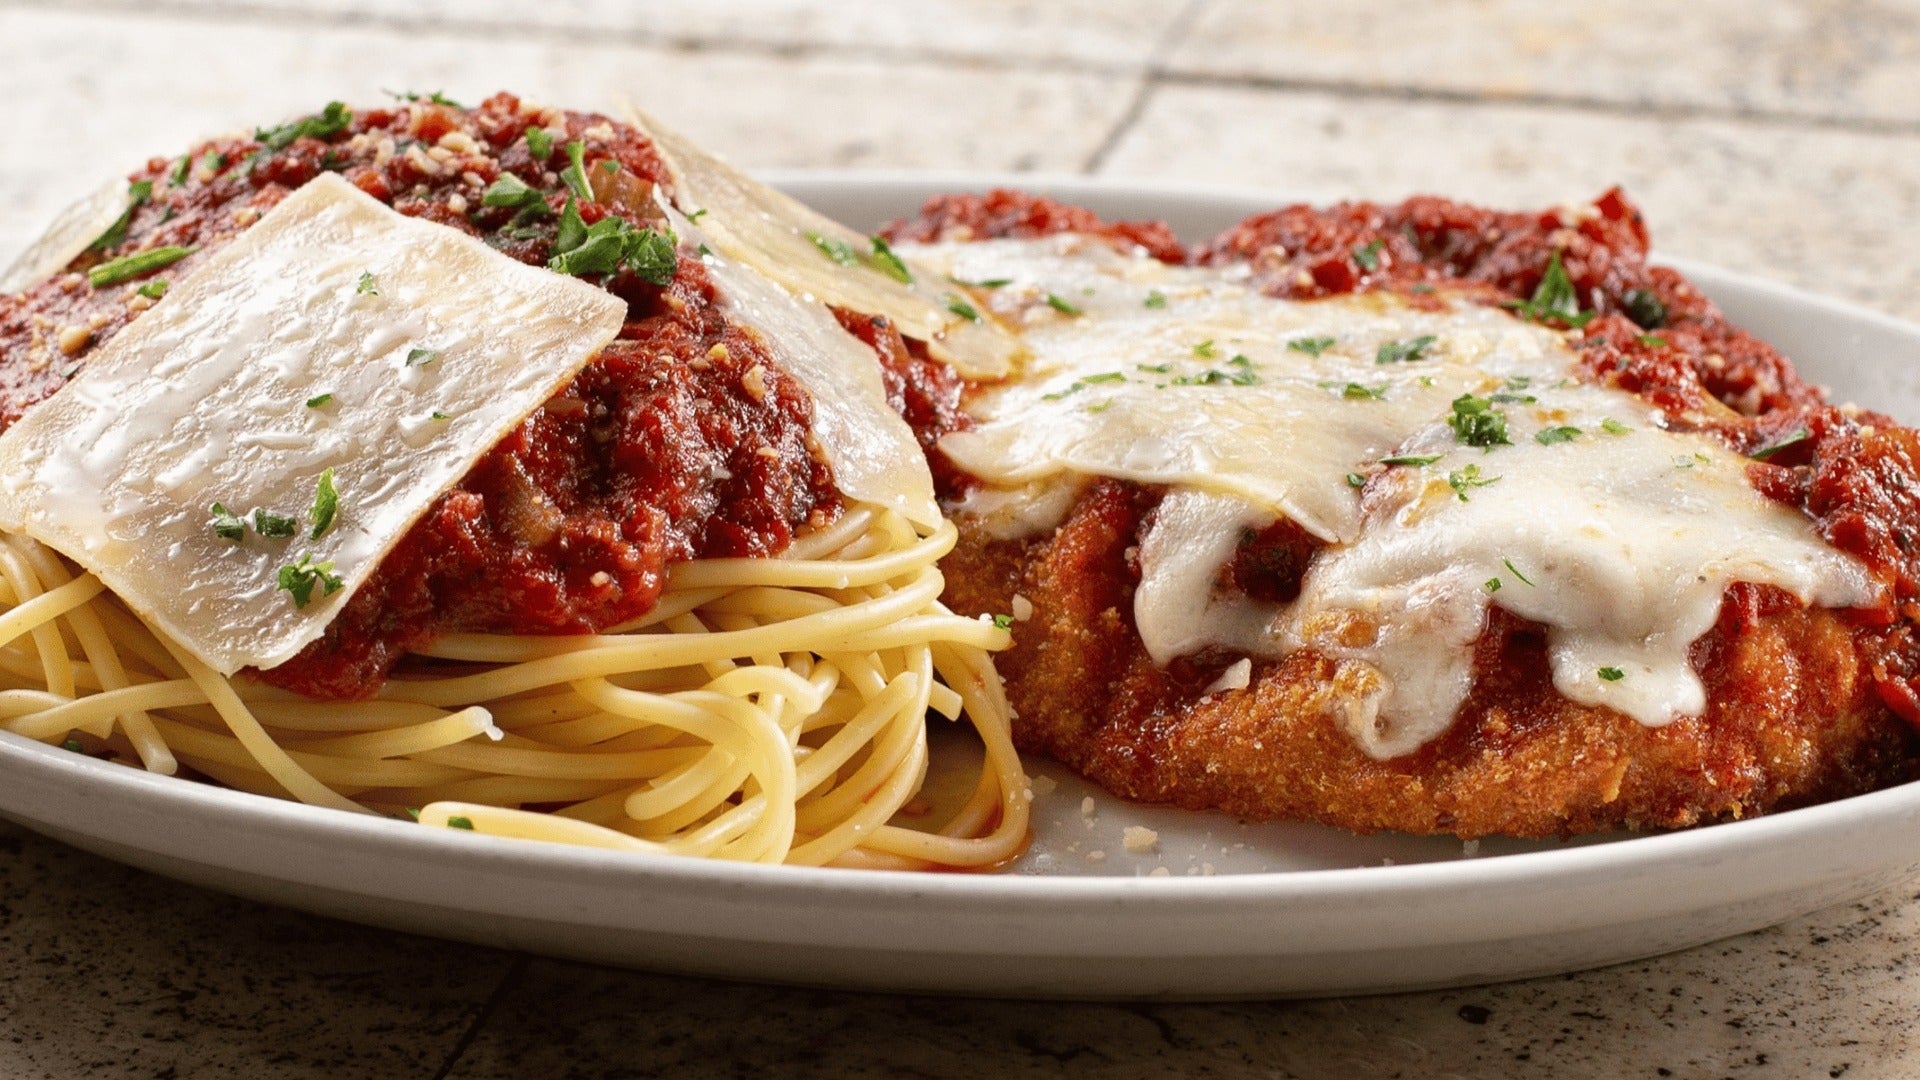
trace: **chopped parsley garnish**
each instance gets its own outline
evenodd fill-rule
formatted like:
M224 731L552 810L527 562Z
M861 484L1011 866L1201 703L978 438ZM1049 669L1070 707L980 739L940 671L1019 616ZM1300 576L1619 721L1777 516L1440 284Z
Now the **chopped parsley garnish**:
M439 358L440 354L437 350L415 347L410 349L405 360L405 366L409 367L422 366L433 363Z
M1484 588L1490 593L1499 591L1502 586L1502 582L1500 578L1496 576L1487 580L1484 584Z
M1068 316L1078 316L1082 314L1082 310L1058 295L1050 292L1046 298L1047 305L1056 311Z
M164 279L156 279L139 287L136 291L139 296L152 300L157 300L162 298L170 287L170 283Z
M1167 306L1167 296L1159 290L1150 290L1143 302L1143 306L1150 309L1161 309Z
M594 197L587 178L584 162L584 142L577 139L568 143L565 148L570 164L560 172L561 178L576 198L583 203L593 201Z
M1469 502L1468 489L1485 487L1500 481L1500 476L1483 477L1478 465L1470 464L1448 474L1448 483L1461 502Z
M913 280L911 272L904 262L894 253L885 239L876 234L869 237L872 247L871 261L874 266L886 275L903 284L911 284Z
M1113 405L1113 399L1107 398L1096 402L1090 403L1083 407L1084 411L1091 413L1099 413L1105 411Z
M1011 284L1013 279L1009 278L1000 278L976 280L970 280L949 276L948 280L955 284L971 288L988 289L996 289Z
M1002 630L1010 630L1014 621L1013 616L1006 614L996 614L992 616L992 622L995 627Z
M465 108L438 90L425 95L410 91L398 92L384 89L384 92L395 99L410 102L416 102L425 99L435 104L457 109Z
M537 163L543 163L552 155L553 137L544 127L532 126L525 131L525 138L531 158Z
M1335 337L1308 337L1292 339L1287 344L1288 350L1301 352L1317 358L1327 349L1335 345Z
M705 242L698 244L697 253L704 258L712 257L713 253Z
M356 288L356 295L379 295L379 290L377 280L371 272L363 271L358 280Z
M219 502L214 502L210 509L212 516L208 524L218 537L231 541L238 542L244 539L246 528L244 520L231 512Z
M1644 347L1655 348L1667 347L1670 343L1664 338L1651 334L1639 334L1637 338L1638 343Z
M1437 341L1435 335L1427 334L1403 341L1389 341L1381 344L1376 351L1376 364L1385 364L1416 361L1423 358L1423 353Z
M334 565L331 560L318 563L312 562L312 552L304 553L298 562L281 567L277 576L277 588L289 592L296 608L303 608L311 602L313 591L316 585L320 587L324 596L340 589L344 583L341 578L333 573Z
M430 414L430 419L434 421L446 421L451 419L451 415L439 410L433 410Z
M1380 264L1380 254L1384 245L1384 241L1380 239L1375 239L1363 247L1353 249L1352 255L1355 262L1365 271L1371 272L1377 270Z
M1171 363L1162 363L1153 365L1141 364L1136 364L1136 369L1143 372L1164 374L1169 372L1173 369Z
M1366 481L1364 476L1356 472L1348 472L1345 477L1348 486L1356 489L1364 487Z
M1510 445L1504 414L1493 408L1491 400L1464 393L1452 402L1452 413L1447 421L1459 440L1467 445L1486 448L1496 445Z
M474 831L474 825L470 818L465 816L449 816L447 824L450 828L470 831Z
M352 119L351 112L343 102L335 101L328 103L320 113L268 129L256 129L255 136L268 150L277 151L284 149L301 137L324 138L343 132Z
M1236 354L1227 362L1232 371L1210 369L1195 375L1180 376L1171 380L1171 385L1179 386L1228 384L1242 386L1253 385L1259 382L1258 374L1254 371L1251 359L1242 354Z
M322 393L306 400L305 404L307 408L314 409L322 408L329 404L333 399L334 395L331 393Z
M264 509L256 508L253 515L253 527L255 532L263 537L273 539L284 539L293 537L298 530L297 522L293 518L274 514Z
M949 311L966 319L973 322L982 322L982 317L977 309L964 300L953 294L948 294L946 306Z
M1123 373L1116 371L1085 376L1076 379L1061 390L1042 395L1042 400L1059 400L1079 392L1090 385L1108 383L1123 382L1127 380ZM1107 406L1103 404L1099 409L1089 408L1093 411L1101 411Z
M135 210L150 201L153 184L148 179L130 183L128 206L110 227L86 249L92 252L103 252L123 242Z
M317 540L325 534L332 525L337 513L339 497L334 482L334 470L328 466L320 475L317 481L315 498L310 511L311 528L309 538Z
M1812 438L1808 428L1801 426L1782 437L1753 451L1749 456L1756 460L1766 460L1788 447Z
M1432 454L1428 455L1397 455L1380 458L1379 463L1385 465L1425 466L1440 460L1445 454Z
M1620 668L1612 666L1606 666L1598 669L1597 673L1600 679L1611 682L1623 680L1626 674Z
M1623 295L1623 303L1626 313L1637 325L1646 330L1658 329L1666 323L1669 314L1667 306L1656 293L1643 289L1633 289Z
M702 217L706 216L709 212L708 208L701 208L695 210L687 216L690 223L697 223Z
M210 172L216 175L225 170L229 162L227 155L216 151L208 151L202 158L200 164Z
M173 264L195 252L197 247L163 246L110 261L88 270L89 283L96 289L121 283Z
M76 753L85 753L85 747L83 743L76 738L67 738L61 745L64 750Z
M185 185L191 166L191 156L183 154L178 160L169 176L169 187L179 187Z
M671 232L657 232L650 228L636 229L622 218L608 217L586 228L581 221L575 202L569 198L554 243L554 254L547 263L550 269L573 276L616 273L623 266L645 281L662 286L672 279L677 267L676 238Z
M511 173L504 173L483 192L481 201L484 206L510 208L541 217L547 216L550 212L544 195L538 190L526 184Z
M1217 353L1213 339L1207 339L1194 346L1192 350L1194 356L1211 360Z
M851 267L858 264L858 255L850 245L841 240L809 230L805 235L824 255L839 265Z
M1560 321L1572 328L1581 328L1594 318L1598 312L1581 310L1577 293L1563 265L1560 252L1556 250L1552 254L1547 268L1530 299L1524 302L1508 301L1504 304L1525 319L1541 322L1552 320Z
M1534 434L1535 441L1542 445L1550 446L1571 441L1583 434L1582 430L1576 427L1565 425L1561 425L1542 429Z
M1531 587L1535 584L1532 580L1528 578L1514 566L1510 558L1503 558L1503 564L1507 569L1511 573L1519 580L1523 583Z
M1604 418L1601 424L1601 429L1609 435L1622 435L1634 430L1630 427L1612 418Z
M1363 399L1384 400L1388 384L1383 383L1372 388L1356 382L1323 382L1319 384L1322 388L1339 391L1343 398L1359 400Z

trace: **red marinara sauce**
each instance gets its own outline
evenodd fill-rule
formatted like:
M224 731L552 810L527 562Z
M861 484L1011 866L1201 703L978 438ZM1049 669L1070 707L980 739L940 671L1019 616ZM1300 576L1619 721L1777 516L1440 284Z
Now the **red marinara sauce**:
M811 450L811 397L775 362L756 333L726 320L700 261L680 258L670 280L655 285L627 269L588 278L629 303L628 321L615 341L429 508L317 641L288 662L256 677L313 698L346 699L374 694L405 654L448 632L585 633L631 620L655 605L671 563L695 558L766 556L785 549L798 529L831 520L840 508L827 465ZM0 297L0 428L56 391L96 349L153 302L138 289L186 273L307 180L331 170L397 210L461 230L528 264L546 265L572 180L609 199L665 181L665 168L644 135L601 116L531 107L504 93L468 110L436 96L360 112L336 107L249 138L214 140L177 159L155 159L130 179L151 184L149 198L132 210L121 242L78 258L65 272L20 294ZM195 248L195 255L124 284L93 289L83 271L119 256L170 245ZM600 198L573 198L585 225L620 211ZM579 143L585 175L569 175L571 143ZM351 506L351 470L341 469L343 505Z

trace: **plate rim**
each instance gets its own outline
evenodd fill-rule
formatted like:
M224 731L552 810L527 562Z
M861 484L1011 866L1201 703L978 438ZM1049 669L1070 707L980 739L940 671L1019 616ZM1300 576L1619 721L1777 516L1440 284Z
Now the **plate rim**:
M1605 842L1446 861L1236 873L1213 876L1076 876L1010 872L966 874L773 866L650 856L416 827L407 822L348 813L155 774L0 731L0 786L0 815L117 843L128 832L37 818L13 805L20 782L122 805L321 846L346 845L346 857L412 859L485 873L506 865L535 880L560 880L586 888L726 890L757 905L811 904L859 896L893 907L933 901L944 914L993 913L1003 905L1047 905L1043 926L1098 913L1166 921L1266 915L1293 904L1330 912L1358 897L1392 907L1443 897L1605 886L1692 864L1772 857L1835 833L1911 838L1902 852L1886 851L1874 866L1884 871L1920 863L1920 780L1818 805L1693 829L1625 836ZM1097 201L1103 197L1204 201L1236 206L1279 206L1298 195L1281 190L1130 178L969 171L785 169L758 173L776 184L877 190L979 190L994 186L1016 186ZM1692 259L1661 258L1700 282L1709 295L1732 288L1885 330L1920 346L1920 326L1856 304ZM1801 878L1751 885L1745 896L1775 895L1809 883ZM242 869L248 861L229 852L192 857L204 866ZM468 911L510 915L519 909L498 898ZM710 927L713 939L745 940L726 919ZM361 895L397 898L406 890L388 881L384 892L360 884ZM282 868L278 882L317 880L318 868L296 874ZM818 941L803 935L782 936L770 927L765 940ZM129 845L171 860L191 861L151 846ZM1591 912L1592 926L1608 922L1607 912ZM1074 954L1112 955L1091 945ZM1694 910L1678 897L1653 899ZM670 932L699 933L683 925Z

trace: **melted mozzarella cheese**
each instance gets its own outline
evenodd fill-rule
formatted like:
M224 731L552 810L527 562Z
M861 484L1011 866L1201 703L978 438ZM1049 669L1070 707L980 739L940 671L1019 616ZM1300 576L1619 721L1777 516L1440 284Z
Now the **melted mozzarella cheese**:
M1377 712L1352 718L1354 738L1375 758L1408 753L1443 731L1473 685L1472 652L1492 604L1546 627L1548 657L1556 689L1575 702L1612 708L1652 727L1706 711L1706 692L1690 661L1690 646L1716 622L1726 586L1741 581L1777 586L1809 604L1843 608L1871 602L1876 588L1858 562L1825 544L1804 517L1758 494L1744 479L1745 460L1707 437L1661 431L1652 410L1617 390L1579 385L1540 391L1539 403L1508 408L1511 443L1483 450L1460 446L1449 427L1428 427L1408 440L1416 452L1444 454L1430 466L1393 469L1368 488L1360 539L1328 550L1314 561L1279 636L1286 646L1309 645L1330 656L1363 662L1384 677ZM1581 434L1543 445L1535 435L1567 427ZM1468 465L1479 467L1471 487L1459 479Z
M1545 626L1555 686L1571 700L1615 709L1651 726L1702 712L1706 701L1688 649L1714 623L1726 585L1738 581L1775 585L1810 603L1840 608L1872 602L1878 590L1859 563L1826 545L1803 516L1762 497L1745 482L1744 459L1705 437L1666 432L1661 413L1626 392L1575 381L1575 356L1562 335L1497 309L1446 297L1347 296L1308 302L1279 301L1248 289L1244 271L1171 267L1080 236L918 247L915 258L960 280L1007 282L972 294L977 303L1022 332L1032 356L1011 381L982 389L968 404L976 426L943 439L941 449L989 485L960 509L997 508L1017 491L1072 489L1092 475L1170 486L1143 539L1134 621L1157 663L1212 645L1266 657L1309 646L1339 661L1349 693L1337 721L1375 758L1406 754L1444 730L1472 685L1472 649L1494 604ZM1224 586L1222 576L1243 538L1277 515L1288 517L1328 543L1309 567L1299 599L1284 607L1258 604ZM1449 422L1462 395L1474 395L1502 414L1509 443L1471 447Z
M923 273L913 272L902 282L867 259L869 239L748 176L627 104L627 120L651 139L674 180L673 202L684 215L697 215L714 251L749 267L800 296L865 314L886 316L909 335L926 342L932 354L973 378L998 378L1007 372L1018 342L995 326L962 319L950 310L940 290L929 286Z
M452 229L396 213L332 174L321 174L168 291L166 298L103 346L69 384L0 436L0 526L36 536L97 574L121 598L219 672L275 666L315 638L415 520L489 449L580 370L620 330L626 303L588 284L519 263ZM208 518L215 502L244 517L257 508L297 520L297 535L276 540L249 530L239 542L216 536ZM279 571L303 557L333 565L343 587L300 608L278 584ZM338 516L321 538L311 538L308 515L322 471L331 467L339 494ZM368 273L377 293L359 288Z

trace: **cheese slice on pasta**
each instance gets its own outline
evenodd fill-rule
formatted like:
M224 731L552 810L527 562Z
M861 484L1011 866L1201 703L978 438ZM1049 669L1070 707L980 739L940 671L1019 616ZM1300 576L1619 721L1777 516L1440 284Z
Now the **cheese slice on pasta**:
M949 363L970 379L993 379L1008 374L1020 343L995 324L961 317L949 307L946 288L930 288L922 275L896 257L869 249L870 239L755 180L627 104L627 120L653 140L674 179L673 203L683 213L696 218L714 251L742 263L798 295L865 314L887 316L905 334L925 342L934 357Z
M450 228L400 215L331 173L305 185L170 290L164 300L101 348L69 384L0 437L0 527L29 534L90 569L134 609L220 673L281 664L313 639L420 515L488 450L581 369L621 328L627 304L591 285L517 262ZM338 496L329 523L322 503L323 473Z
M0 294L21 291L49 278L71 263L108 232L128 209L133 198L127 181L116 178L64 209L43 234L17 256L0 276Z

